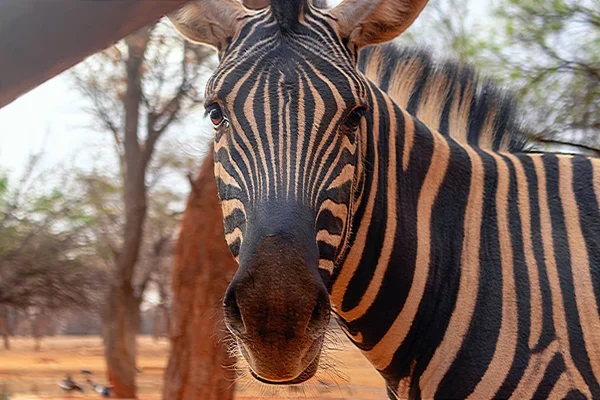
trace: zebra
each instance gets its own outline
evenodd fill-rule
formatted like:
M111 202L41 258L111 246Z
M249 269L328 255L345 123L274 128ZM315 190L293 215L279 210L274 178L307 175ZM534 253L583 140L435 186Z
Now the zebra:
M225 320L257 380L272 384L300 384L315 375L331 311L350 338L385 379L390 398L600 398L600 210L600 160L584 156L528 153L504 131L512 127L500 110L470 116L469 122L460 124L446 115L458 114L460 96L441 104L457 106L425 123L408 112L357 69L360 49L394 39L411 24L426 4L425 0L347 0L331 10L317 10L305 0L275 0L267 10L248 11L235 0L196 0L170 16L176 28L189 39L216 47L220 64L207 83L205 108L215 128L214 164L227 242L239 268L224 297Z
M462 143L469 144L488 150L511 152L529 151L531 145L527 139L533 136L520 114L514 97L511 92L501 89L492 80L480 77L471 65L459 63L449 58L438 62L427 49L416 46L406 46L400 47L394 43L385 43L364 48L359 54L358 69L390 97L395 103L429 127ZM486 124L480 123L489 120Z

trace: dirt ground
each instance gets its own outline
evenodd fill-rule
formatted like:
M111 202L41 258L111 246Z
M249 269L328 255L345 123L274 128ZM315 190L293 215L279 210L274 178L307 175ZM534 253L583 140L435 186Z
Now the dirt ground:
M89 385L85 385L86 393L71 394L60 389L57 384L68 372L77 382L85 383L85 379L80 370L84 368L93 372L92 377L101 383L105 382L105 367L101 339L97 337L74 337L61 336L43 339L41 351L37 352L33 351L33 341L28 338L12 338L12 351L0 350L0 400L11 400L101 398L91 391ZM339 344L329 351L327 359L334 367L327 369L301 387L273 390L258 383L252 378L241 377L238 382L236 400L301 398L314 399L386 399L382 378L373 369L358 350L345 340L340 340ZM138 340L140 357L138 364L142 370L138 377L139 399L144 400L160 399L163 372L166 365L169 342L165 339L155 342L149 337L141 336Z

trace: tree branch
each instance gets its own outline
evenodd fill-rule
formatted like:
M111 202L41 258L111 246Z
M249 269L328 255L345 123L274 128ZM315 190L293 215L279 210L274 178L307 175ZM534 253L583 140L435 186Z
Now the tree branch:
M582 144L569 142L555 139L549 139L541 137L535 137L534 140L543 143L562 145L564 145L583 149L594 153L598 156L600 156L600 149L589 146Z

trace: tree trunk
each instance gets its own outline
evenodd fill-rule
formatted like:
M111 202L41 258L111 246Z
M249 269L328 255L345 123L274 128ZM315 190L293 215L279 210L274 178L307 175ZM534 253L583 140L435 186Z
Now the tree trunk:
M146 143L145 149L141 148L138 137L139 123L139 111L142 100L142 68L146 49L150 38L151 28L146 27L124 39L128 49L126 65L127 75L127 87L123 104L125 109L124 134L125 163L123 200L125 208L125 225L123 235L123 245L117 257L114 281L109 290L103 315L103 333L108 379L113 387L115 398L136 398L135 376L136 348L136 338L140 325L140 312L139 307L143 293L137 293L133 286L133 276L140 249L147 209L147 190L145 181L146 169L154 148L152 144Z
M170 308L165 304L163 305L162 305L160 309L161 313L164 323L164 336L167 337L169 336L171 329L170 312Z
M165 336L165 332L168 336L169 330L169 309L167 303L166 284L160 280L157 282L158 290L159 302L156 307L154 311L153 326L153 338L155 342L160 338ZM157 257L157 262L159 262L160 257Z
M9 332L8 325L8 312L4 307L0 307L0 336L1 334L4 342L4 347L6 350L10 350Z
M170 308L168 302L169 301L167 292L168 290L167 284L162 280L159 285L159 293L161 297L161 300L158 306L159 315L161 316L161 320L163 329L163 333L168 337L170 330Z
M153 311L152 336L154 342L157 342L161 335L161 318L160 311L158 307L155 307Z
M159 304L154 308L153 319L152 335L154 342L158 341L162 337L166 337L165 333L168 332L168 320L169 316L166 312L166 306Z
M107 298L107 302L102 314L102 328L108 379L113 387L115 398L136 398L135 378L136 370L136 337L140 327L140 301L130 284L112 285Z
M34 340L34 351L39 352L41 349L41 343L42 339L48 332L52 323L50 318L47 314L46 315L47 311L43 310L38 314L34 315L31 320L31 333Z
M228 400L233 398L235 373L232 367L235 361L226 350L223 340L226 330L224 326L221 303L225 290L237 267L225 243L221 208L218 202L217 190L213 172L213 158L211 153L204 162L197 178L193 183L193 189L188 199L175 254L172 276L173 284L172 316L170 333L172 348L168 365L165 375L165 385L163 395L164 400Z

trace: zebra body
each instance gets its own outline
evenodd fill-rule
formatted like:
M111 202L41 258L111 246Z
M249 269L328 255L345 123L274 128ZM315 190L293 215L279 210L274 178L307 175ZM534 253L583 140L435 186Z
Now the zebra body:
M215 170L224 216L226 239L240 267L225 297L226 321L257 380L274 384L299 384L315 374L331 307L347 333L386 380L390 394L403 398L600 397L600 273L600 160L578 156L507 152L523 148L503 107L481 109L461 106L463 99L483 99L463 89L446 89L447 112L422 111L427 125L394 102L401 95L407 99L405 107L410 109L412 97L390 88L387 94L356 69L359 48L394 37L408 26L424 5L424 1L384 0L367 5L360 0L349 0L331 11L316 10L304 2L277 1L263 12L248 12L233 1L200 0L172 18L180 32L194 40L213 44L220 51L220 64L207 86L207 110L215 126ZM222 30L207 29L216 18L223 18ZM367 19L360 19L355 9L363 3Z
M499 154L465 146L431 131L405 113L391 106L386 112L398 128L394 144L387 134L369 139L381 146L371 146L374 168L367 171L367 185L355 215L349 254L332 279L331 302L348 334L401 398L503 398L558 397L578 393L592 399L600 396L598 385L600 354L598 307L600 296L600 219L597 202L600 185L600 161L580 156L561 156L550 154ZM377 154L376 149L387 145L397 151ZM389 173L402 167L403 174Z

